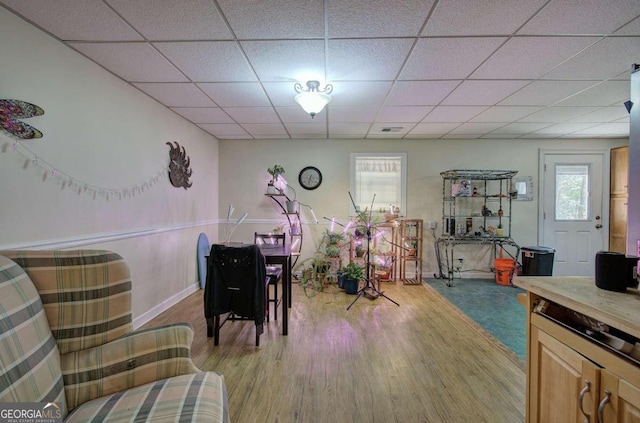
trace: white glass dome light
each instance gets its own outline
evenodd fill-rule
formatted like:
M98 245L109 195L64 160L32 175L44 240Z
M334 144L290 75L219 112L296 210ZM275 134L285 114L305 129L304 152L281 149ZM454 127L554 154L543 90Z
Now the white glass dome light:
M313 118L314 118L317 113L321 112L326 105L331 101L330 93L332 92L333 88L331 84L327 84L321 91L319 81L307 81L305 90L300 83L297 83L293 86L298 93L294 99L303 109L307 113Z

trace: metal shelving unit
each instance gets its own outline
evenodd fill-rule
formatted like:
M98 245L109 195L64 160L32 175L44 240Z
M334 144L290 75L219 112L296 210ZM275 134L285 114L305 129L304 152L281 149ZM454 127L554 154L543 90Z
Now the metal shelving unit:
M512 276L517 267L517 260L520 248L511 238L512 216L512 179L518 171L512 170L449 170L440 173L443 179L442 204L442 234L435 243L436 255L440 275L433 275L447 280L447 285L451 287L456 267L454 260L454 248L458 245L492 245L492 259L505 253L515 260ZM492 262L490 269L494 271Z
M284 203L290 199L284 194L273 194L267 193L266 196L271 198L281 209L288 222L289 228L289 244L291 247L291 251L293 260L291 266L293 268L299 259L301 252L303 237L303 231L299 211L294 213L288 212Z

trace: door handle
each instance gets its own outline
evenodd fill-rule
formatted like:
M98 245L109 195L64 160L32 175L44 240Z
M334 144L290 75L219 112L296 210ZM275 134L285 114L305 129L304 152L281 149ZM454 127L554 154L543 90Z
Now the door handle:
M583 406L584 396L590 391L591 383L589 380L585 380L585 384L584 388L580 391L578 401L579 409L582 414L583 414L584 418L583 422L586 423L590 423L590 417L585 411Z
M604 226L601 224L596 224L595 227L596 229L600 229Z

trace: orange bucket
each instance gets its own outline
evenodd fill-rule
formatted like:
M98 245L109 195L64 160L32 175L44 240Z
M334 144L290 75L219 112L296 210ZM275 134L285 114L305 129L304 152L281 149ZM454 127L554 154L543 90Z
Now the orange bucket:
M496 279L496 283L503 285L511 285L511 276L514 266L514 259L508 258L496 258L494 261L494 271Z

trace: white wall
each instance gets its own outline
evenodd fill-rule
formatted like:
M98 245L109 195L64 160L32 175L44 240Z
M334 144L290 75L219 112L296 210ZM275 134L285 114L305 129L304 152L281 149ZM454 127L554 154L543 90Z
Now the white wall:
M284 166L287 180L297 191L298 200L311 205L321 223L317 225L311 221L311 216L303 207L304 217L308 224L304 226L305 238L303 257L315 251L314 244L330 223L321 217L334 217L343 222L348 221L349 157L350 152L374 151L408 152L408 193L407 210L403 213L409 218L420 218L427 222L433 220L438 222L436 236L441 233L442 197L442 184L441 171L452 169L512 169L518 171L518 176L534 176L536 194L533 201L514 201L512 205L512 238L521 246L538 245L538 158L540 149L603 149L627 144L627 139L567 140L449 140L285 140L249 141L233 140L220 142L220 215L225 216L228 204L233 203L237 213L248 212L250 217L234 232L233 241L252 240L254 230L270 230L284 220L279 209L264 193L270 177L266 169L276 163ZM323 184L315 191L306 191L299 186L297 178L300 170L309 164L317 167L323 172ZM429 276L438 271L433 244L435 238L427 228L424 235L424 276ZM486 250L471 249L472 260L465 259L465 268L488 267Z
M121 253L130 265L133 278L134 318L140 323L171 303L197 288L196 245L198 234L203 231L215 242L218 207L218 141L211 136L105 70L0 7L0 98L23 100L37 104L45 110L45 116L24 120L44 132L43 139L24 140L16 152L11 148L16 139L0 129L0 248L105 248ZM191 161L193 187L188 190L171 186L165 174L152 185L145 183L169 164L169 148L165 143L175 141L185 147ZM80 185L89 184L89 190L79 194L77 186L62 188L62 181L49 173L44 179L44 171L51 168L70 176ZM145 191L131 197L103 199L100 193L112 188L117 194L139 185L145 185ZM39 166L31 164L32 155L38 158Z

